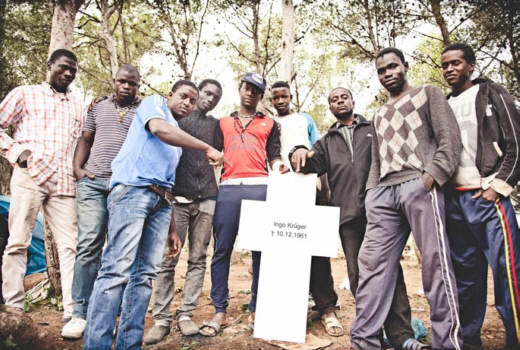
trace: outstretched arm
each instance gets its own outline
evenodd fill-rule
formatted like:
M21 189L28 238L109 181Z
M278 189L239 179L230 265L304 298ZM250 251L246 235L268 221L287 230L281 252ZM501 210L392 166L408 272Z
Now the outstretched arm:
M179 128L174 126L162 119L155 118L149 120L147 124L148 129L151 133L162 141L172 146L185 147L205 152L210 164L216 166L221 165L223 162L231 166L225 159L222 152L218 151L206 143L190 135Z

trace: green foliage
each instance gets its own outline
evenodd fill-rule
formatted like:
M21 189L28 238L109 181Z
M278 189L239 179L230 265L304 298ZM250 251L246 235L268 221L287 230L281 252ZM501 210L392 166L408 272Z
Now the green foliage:
M51 15L49 9L44 1L20 1L18 2L8 2L5 11L5 21L3 24L3 32L0 38L2 47L0 68L2 73L0 87L0 99L3 99L6 94L16 86L24 84L37 84L45 80L47 53L50 40Z
M31 294L27 293L25 296L24 301L24 310L25 312L29 312L32 308L32 304L33 298Z
M243 304L242 303L241 310L244 312L248 311L249 304L247 303Z
M309 317L307 320L307 324L306 328L311 330L315 328L314 323Z
M341 43L343 56L363 61L372 60L380 49L389 46L395 46L396 38L407 35L422 16L418 13L419 3L411 1L391 0L385 1L369 0L329 1L320 1L320 9L322 28L328 28L326 33L329 37L329 42L335 41Z
M181 346L180 350L191 350L196 348L199 343L196 341L192 341L188 343L181 342L183 343L180 344Z
M63 309L62 296L58 296L50 298L50 304L54 306L58 311L63 311Z
M492 0L488 1L474 0L468 0L464 8L464 14L472 19L472 26L464 32L463 40L477 50L477 67L482 75L485 75L504 84L516 99L520 101L520 53L518 49L520 45L520 3L516 0Z
M414 53L414 60L409 69L408 74L409 81L412 85L417 86L426 84L430 84L439 87L446 94L450 91L449 87L443 78L440 64L441 60L441 54L444 47L441 38L437 38L433 37L425 37L418 45Z
M8 338L4 340L3 341L0 345L1 345L0 348L11 349L15 349L19 346L10 339Z
M79 84L94 97L113 93L112 79L109 54L104 41L99 34L100 29L101 15L100 9L96 6L90 6L77 16L76 21L78 30L75 35L74 49L78 57L81 73L78 78ZM160 35L160 30L152 10L147 7L139 1L125 1L122 11L114 13L111 18L110 22L117 51L118 60L120 64L126 63L133 64L139 69L141 59L145 53L154 52L154 45L161 40ZM141 72L144 81L151 73ZM126 36L123 41L123 25Z
M380 87L380 88L371 103L366 108L364 116L369 120L371 120L374 114L380 107L384 105L388 99L388 96L383 87Z
M229 63L237 81L246 71L258 72L269 80L276 79L275 65L279 62L281 50L281 18L273 13L273 6L275 6L275 0L243 0L239 1L223 0L217 0L213 2L212 8L217 15L215 19L224 30L216 33L212 43L217 47L224 47Z

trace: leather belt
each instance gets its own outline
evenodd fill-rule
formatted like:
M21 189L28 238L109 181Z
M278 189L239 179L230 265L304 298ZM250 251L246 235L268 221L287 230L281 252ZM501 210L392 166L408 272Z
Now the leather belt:
M150 190L158 195L168 203L168 205L172 205L174 201L174 196L169 188L161 186L155 185L149 185L148 188Z

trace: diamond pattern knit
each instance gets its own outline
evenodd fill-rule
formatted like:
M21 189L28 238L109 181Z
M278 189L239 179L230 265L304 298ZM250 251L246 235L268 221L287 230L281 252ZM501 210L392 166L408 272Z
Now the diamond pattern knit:
M412 90L393 104L386 104L380 108L375 116L374 120L380 146L379 150L381 165L380 179L391 173L398 172L404 169L410 169L414 168L420 170L424 167L417 153L420 136L418 135L422 122L418 111L427 101L427 96L423 87Z

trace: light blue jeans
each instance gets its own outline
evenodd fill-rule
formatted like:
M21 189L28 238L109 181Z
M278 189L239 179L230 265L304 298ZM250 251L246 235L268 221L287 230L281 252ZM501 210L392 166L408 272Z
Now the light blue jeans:
M152 280L156 278L163 255L171 217L172 207L156 194L145 187L118 185L112 189L108 199L109 221L107 245L103 254L101 265L89 303L84 341L84 349L110 349L113 339L113 332L118 310L121 304L121 313L116 342L116 349L141 349L145 317L152 290Z
M78 238L77 253L74 265L74 274L72 286L72 297L75 303L73 306L73 317L86 319L88 303L96 277L100 268L102 251L106 237L108 218L107 200L109 193L109 184L110 178L97 178L91 179L86 177L79 180L77 187L78 227Z

